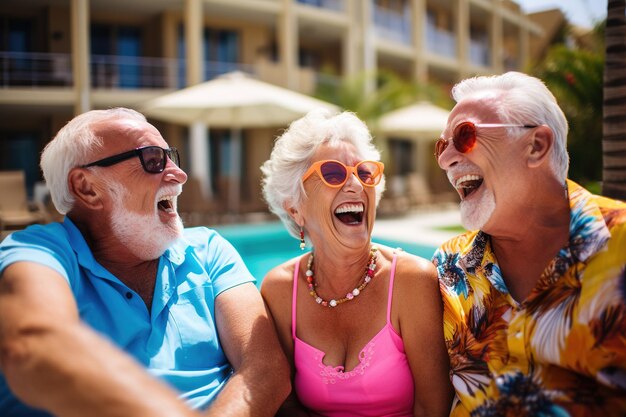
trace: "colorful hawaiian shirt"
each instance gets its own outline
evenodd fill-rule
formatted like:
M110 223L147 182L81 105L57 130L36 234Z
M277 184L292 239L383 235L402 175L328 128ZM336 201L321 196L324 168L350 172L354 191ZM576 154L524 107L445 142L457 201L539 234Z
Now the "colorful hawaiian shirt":
M569 244L560 251L547 267L527 299L519 303L509 294L490 243L490 236L482 232L470 232L452 239L441 246L435 253L433 261L438 270L444 306L444 332L451 365L451 377L456 393L451 416L626 416L626 204L591 194L573 182L567 181L571 213Z

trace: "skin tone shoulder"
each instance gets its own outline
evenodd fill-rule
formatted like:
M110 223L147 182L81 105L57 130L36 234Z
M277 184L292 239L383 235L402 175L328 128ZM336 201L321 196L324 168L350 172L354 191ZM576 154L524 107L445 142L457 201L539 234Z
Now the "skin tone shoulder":
M32 262L18 262L7 267L0 278L0 365L13 392L29 405L47 410L58 416L183 416L200 415L188 408L169 387L151 376L133 360L81 322L73 295L64 278L50 268ZM98 171L76 167L68 175L69 188L77 203L68 215L80 229L97 261L138 293L150 312L158 257L183 229L172 202L186 180L186 174L169 159L163 173L147 174L136 157ZM235 372L204 416L271 416L289 391L289 370L270 319L260 295L252 283L246 283L221 293L215 300L215 313L220 342ZM95 132L103 138L104 147L93 150L89 160L96 160L143 146L169 147L158 132L150 123L115 117L104 124L94 126ZM130 226L138 219L151 231L151 236ZM116 181L125 185L122 191L112 186Z

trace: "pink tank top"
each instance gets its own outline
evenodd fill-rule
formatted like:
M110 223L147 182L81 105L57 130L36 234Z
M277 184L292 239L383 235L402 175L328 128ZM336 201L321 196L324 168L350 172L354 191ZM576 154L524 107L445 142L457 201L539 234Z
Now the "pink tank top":
M299 261L295 266L292 302L292 337L294 341L295 389L300 402L316 416L335 417L361 416L366 417L413 417L414 383L401 338L392 326L390 318L393 286L397 256L394 254L389 285L386 324L365 346L359 353L360 364L350 371L344 372L342 366L332 367L322 363L325 353L296 337L296 308Z

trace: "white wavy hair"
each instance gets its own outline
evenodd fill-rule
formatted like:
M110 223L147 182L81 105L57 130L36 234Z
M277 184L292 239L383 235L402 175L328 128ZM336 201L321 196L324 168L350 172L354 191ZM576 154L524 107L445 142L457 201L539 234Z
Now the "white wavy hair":
M269 206L270 211L279 217L293 237L299 238L299 227L286 211L284 206L299 207L306 196L301 178L310 166L314 155L321 144L335 145L344 142L354 145L359 157L365 160L380 161L380 153L372 143L372 137L366 125L354 113L348 112L333 114L326 110L313 110L300 119L293 122L289 127L276 141L270 157L261 167L263 175L262 183L263 195ZM385 184L384 176L380 183L376 188L376 206L380 200Z
M47 145L43 151L40 164L46 184L50 191L52 201L57 211L65 215L71 210L74 204L74 198L68 189L68 174L72 168L92 162L87 160L95 148L103 146L102 138L95 135L92 128L94 124L105 121L119 118L146 121L145 116L135 110L124 108L114 108L105 110L94 110L78 115L68 122Z
M569 158L566 147L567 145L568 123L554 96L540 79L517 72L508 72L502 75L492 76L482 76L466 79L455 85L452 90L452 96L456 102L486 91L493 91L499 94L494 107L503 123L530 125L546 125L552 129L555 139L551 157L551 167L558 180L565 183L569 165Z

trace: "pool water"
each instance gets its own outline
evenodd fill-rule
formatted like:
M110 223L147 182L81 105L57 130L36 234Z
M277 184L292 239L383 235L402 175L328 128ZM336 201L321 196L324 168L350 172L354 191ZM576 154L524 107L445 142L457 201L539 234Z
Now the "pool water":
M274 267L286 261L303 253L299 247L299 241L290 236L280 221L257 224L245 224L213 227L237 249L252 274L257 280L258 287L265 275ZM391 247L400 248L407 252L429 259L431 258L436 248L408 242L403 242L380 238L373 236L372 240L377 243ZM307 248L305 252L311 249Z

